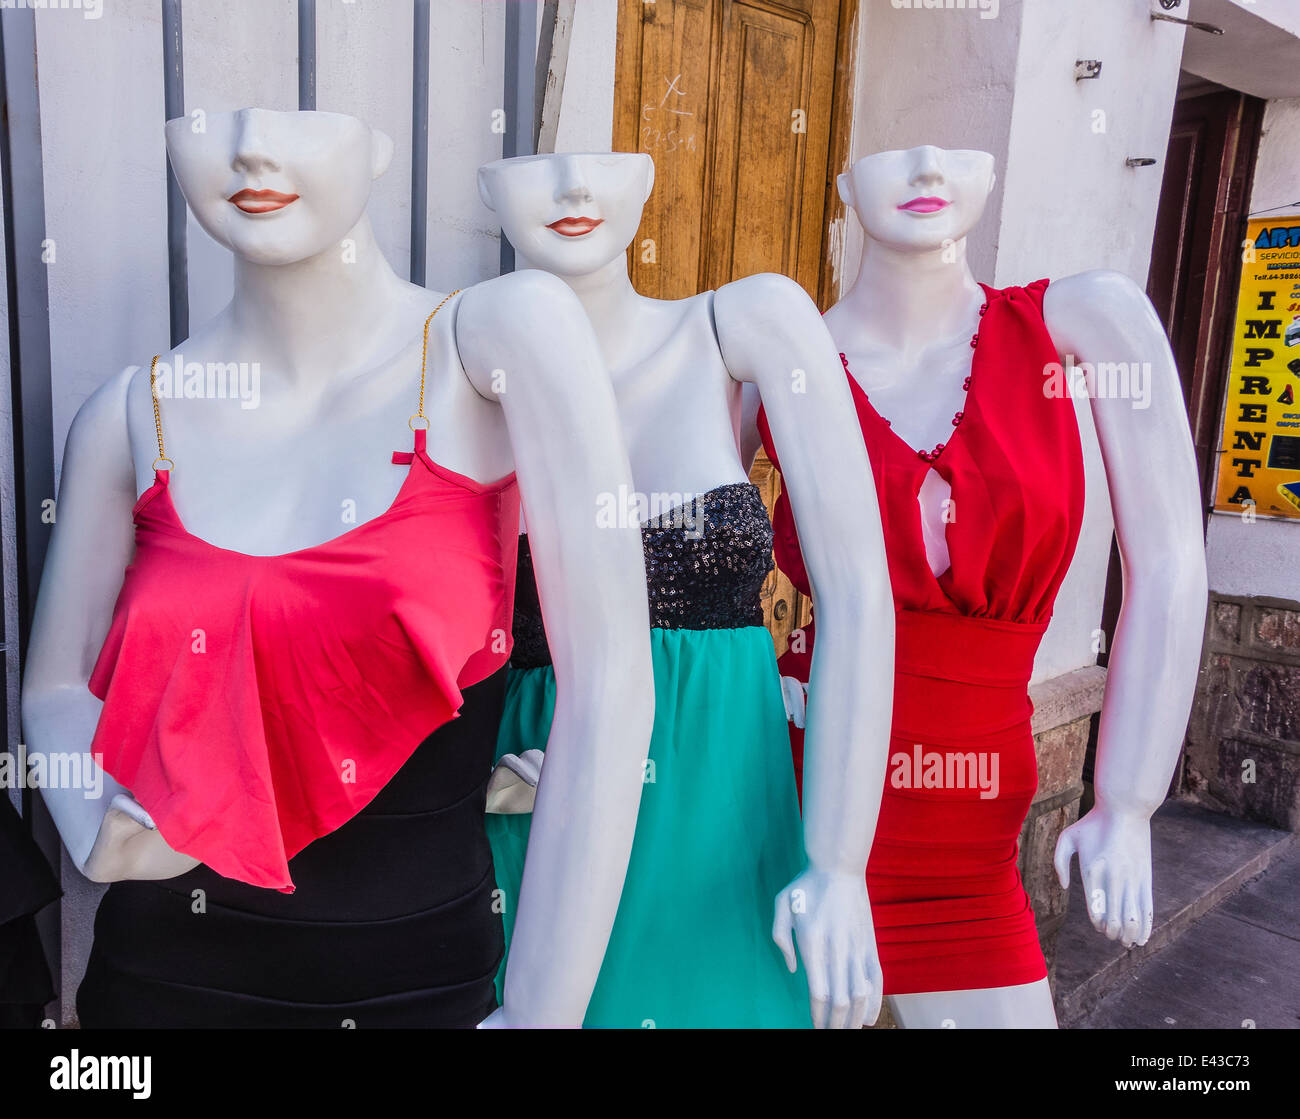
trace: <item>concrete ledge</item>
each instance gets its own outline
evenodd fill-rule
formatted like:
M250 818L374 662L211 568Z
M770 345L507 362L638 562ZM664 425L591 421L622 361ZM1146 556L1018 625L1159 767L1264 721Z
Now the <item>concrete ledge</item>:
M1090 716L1101 710L1106 678L1106 669L1093 664L1031 685L1029 694L1035 708L1031 724L1032 732L1037 735Z

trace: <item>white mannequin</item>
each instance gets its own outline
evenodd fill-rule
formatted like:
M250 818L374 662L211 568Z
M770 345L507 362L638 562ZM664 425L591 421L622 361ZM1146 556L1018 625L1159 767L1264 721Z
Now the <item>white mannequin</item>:
M793 926L809 981L814 1025L858 1027L878 1015L882 985L864 878L884 776L891 710L893 607L870 470L836 352L814 305L798 285L781 275L757 275L725 285L712 295L713 326L722 361L677 369L654 359L704 295L674 302L645 298L632 289L625 252L637 231L654 176L653 161L645 154L593 153L524 157L487 164L479 170L480 193L516 249L521 266L553 272L575 290L591 321L612 379L639 492L701 494L719 485L745 481L755 439L741 459L742 384L759 390L780 453L811 576L827 605L813 670L820 691L834 701L812 706L803 805L808 868L778 897L773 935L794 971ZM539 757L507 760L517 774L536 773Z
M1207 588L1197 473L1178 374L1164 331L1145 294L1127 276L1094 270L1052 282L1044 298L1044 320L1060 354L1085 362L1150 362L1150 406L1139 410L1130 399L1090 397L1124 566L1124 600L1112 647L1098 746L1095 808L1061 835L1054 860L1063 887L1068 885L1070 857L1078 852L1093 926L1127 945L1146 943L1153 921L1149 817L1163 801L1181 746L1198 670ZM866 236L855 284L824 318L858 382L908 445L928 449L952 434L951 416L961 407L980 307L985 298L966 262L966 235L981 216L994 182L994 159L983 151L947 151L931 146L866 156L838 179L840 196L858 214ZM1056 1021L1047 980L1021 986L902 995L890 999L895 1019L905 1027L1055 1027ZM932 470L920 492L927 557L936 576L949 566L942 513L948 484ZM903 208L913 199L937 199L948 204ZM818 600L818 628L825 624L831 609Z
M171 487L188 529L205 541L254 554L279 554L323 542L347 530L339 511L350 500L359 524L387 509L403 479L388 455L410 447L424 321L443 296L400 280L377 248L365 210L372 180L385 171L393 151L390 139L347 115L246 110L209 116L201 134L184 117L167 123L168 154L188 202L204 229L236 254L234 298L181 347L187 361L260 363L260 406L246 410L231 400L162 399L168 451L177 457ZM559 693L547 790L539 797L527 900L520 909L503 1005L488 1024L581 1024L611 929L633 836L654 707L640 538L635 528L601 531L590 514L595 495L632 481L612 395L590 327L567 287L530 271L486 281L449 304L430 326L427 401L429 451L442 465L484 482L515 472L531 520L540 589L550 615L566 621L553 636ZM48 553L26 672L22 716L32 754L89 746L102 705L86 688L133 545L131 505L150 482L155 448L147 355L142 366L112 377L80 410L67 439L57 522ZM121 787L106 778L102 801L84 800L78 790L44 790L51 814L75 863L95 881L168 878L192 869L196 861L171 849ZM233 197L241 190L279 191L271 201ZM560 418L586 432L580 445L566 438Z

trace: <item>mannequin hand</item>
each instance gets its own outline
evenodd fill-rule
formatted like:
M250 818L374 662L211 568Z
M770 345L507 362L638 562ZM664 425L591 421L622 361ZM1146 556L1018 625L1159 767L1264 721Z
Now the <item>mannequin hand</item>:
M505 1029L510 1028L505 1019L504 1007L500 1006L486 1018L477 1025L476 1029Z
M118 794L113 799L102 823L84 869L85 876L93 881L104 883L126 880L158 880L179 876L199 865L198 860L174 851L152 825L152 821L142 807L131 798Z
M1071 858L1077 851L1089 917L1094 927L1112 940L1117 939L1126 947L1145 944L1151 934L1153 921L1153 900L1149 818L1141 813L1110 810L1099 804L1080 820L1066 829L1058 840L1054 863L1062 888L1068 888Z
M490 778L487 793L487 812L501 814L523 814L532 812L545 753L538 749L530 749L519 755L507 754L500 758Z
M782 693L788 721L799 729L804 729L807 700L807 685L792 677L782 675L781 680Z
M789 971L797 970L794 942L796 938L809 984L813 1023L816 1028L860 1028L875 1021L881 1009L883 983L864 875L808 868L786 887L776 899L772 937L782 952Z

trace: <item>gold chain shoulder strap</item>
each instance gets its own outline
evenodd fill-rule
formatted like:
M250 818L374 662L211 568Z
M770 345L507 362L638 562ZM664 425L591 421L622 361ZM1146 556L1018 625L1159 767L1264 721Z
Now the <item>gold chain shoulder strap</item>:
M408 425L414 430L427 430L430 425L428 418L424 415L424 401L426 381L426 370L429 326L433 318L451 298L460 293L461 289L456 289L446 296L426 319L424 326L418 410L408 420ZM418 429L415 420L423 420L422 424Z
M172 459L168 457L165 450L161 417L159 396L156 375L156 367L162 355L155 355L152 361L150 373L150 385L158 451L158 457L154 460L153 467L156 473L161 469L174 470L175 465ZM166 462L166 467L159 466Z

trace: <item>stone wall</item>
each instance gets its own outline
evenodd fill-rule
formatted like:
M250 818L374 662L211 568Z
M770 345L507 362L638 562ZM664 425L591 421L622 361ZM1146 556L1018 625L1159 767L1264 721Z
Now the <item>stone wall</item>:
M1188 735L1180 789L1208 807L1294 831L1300 830L1300 602L1279 599L1212 594L1200 677Z
M1093 717L1100 710L1105 686L1105 668L1090 666L1049 680L1030 688L1035 708L1033 726L1039 778L1038 788L1020 837L1020 871L1035 912L1039 938L1048 964L1049 978L1054 979L1056 941L1067 911L1068 892L1060 887L1053 867L1056 842L1063 830L1077 820L1084 791L1083 770Z

